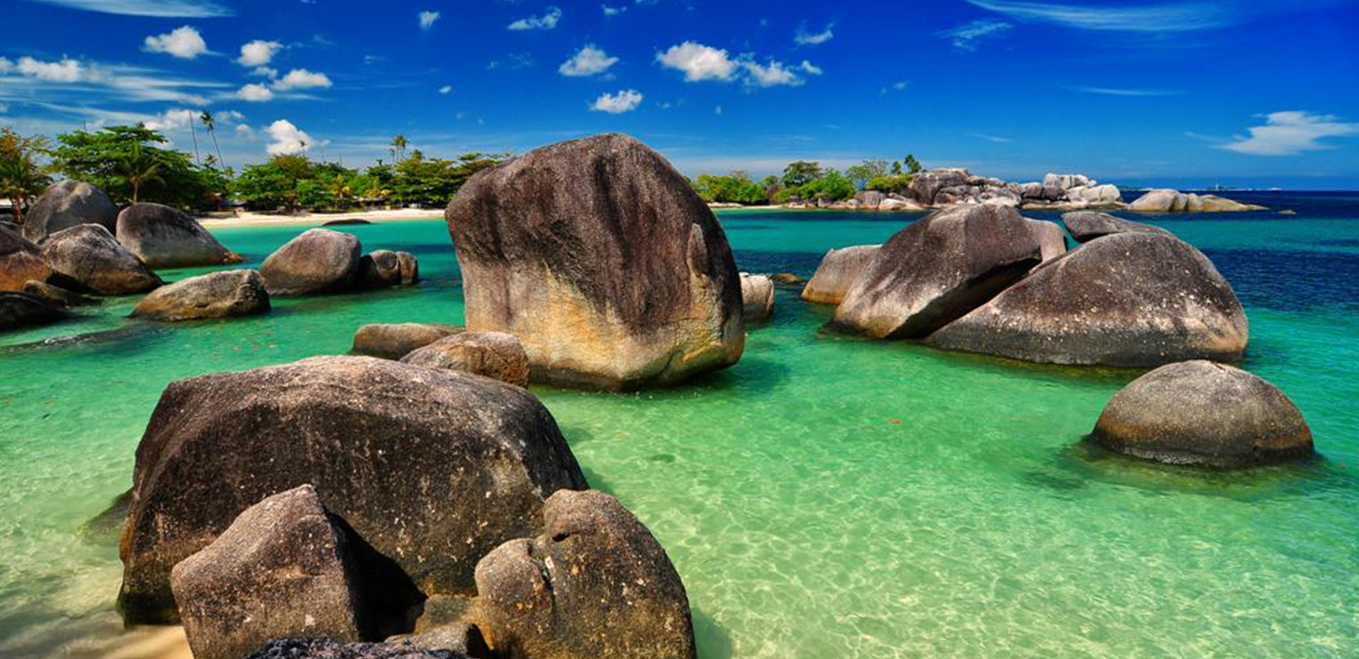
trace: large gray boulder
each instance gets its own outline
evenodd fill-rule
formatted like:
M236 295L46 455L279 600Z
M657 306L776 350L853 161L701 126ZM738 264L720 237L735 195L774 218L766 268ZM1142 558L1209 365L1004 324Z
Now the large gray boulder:
M859 245L836 249L831 249L824 255L815 272L801 293L803 299L813 303L837 305L842 302L851 285L867 269L881 245Z
M741 294L736 265L721 225L684 177L660 155L628 135L607 134L550 145L474 175L452 200L445 212L464 281L465 315L469 330L510 332L522 341L534 367L534 381L592 388L630 389L667 384L737 363L745 346Z
M239 513L265 497L304 484L313 484L327 510L344 519L375 551L394 560L425 595L471 596L475 562L505 540L534 534L543 501L555 490L585 488L585 479L550 413L526 390L483 377L365 357L330 356L241 372L213 374L174 382L163 393L138 447L130 506L119 547L125 570L119 601L128 623L169 622L177 617L169 586L170 568L216 539Z
M131 316L168 321L179 321L243 316L264 313L270 310L270 300L261 275L255 270L240 269L211 273L182 280L156 289L146 296L133 310Z
M401 358L402 362L426 367L451 369L491 378L521 387L528 387L530 379L530 366L526 351L519 340L514 336L501 332L469 331L454 334L414 350Z
M464 331L464 327L440 324L416 323L380 323L364 325L358 329L353 338L352 351L358 354L398 360L415 350L428 345L448 336Z
M67 314L60 309L35 296L23 293L8 291L0 291L0 331L4 331L32 325L48 324L66 318Z
M24 237L38 244L54 233L83 224L97 224L112 232L116 230L116 222L119 211L117 205L101 190L88 183L68 179L52 184L35 202L24 219L22 230Z
M690 610L684 586L665 552L645 526L611 496L595 491L560 491L548 499L543 509L543 532L535 537L507 542L484 557L476 568L478 597L473 616L492 649L504 656L526 659L693 659L695 652Z
M317 228L306 231L288 242L266 258L260 269L270 295L293 296L335 292L348 288L355 280L359 267L361 248L360 240L352 234L326 229Z
M51 234L41 247L42 255L53 271L53 279L57 283L104 295L124 295L145 292L161 285L163 281L137 257L120 244L104 226L96 224L82 224Z
M757 275L741 273L741 281L744 318L748 321L754 321L765 320L772 314L774 301L774 282L768 275Z
M171 587L194 659L241 659L274 638L304 635L347 641L372 640L362 589L361 569L351 541L327 512L312 485L303 485L268 497L244 510L221 535L207 546L175 565L171 574Z
M967 185L971 175L968 170L957 168L940 168L918 172L912 175L909 190L913 198L918 202L927 206L951 201L952 197L946 200L937 199L940 192L946 189L963 187Z
M922 338L981 305L1041 262L1041 246L1028 222L1014 208L985 204L956 207L937 212L896 233L875 255L865 272L854 281L831 322L838 329L877 338Z
M1248 341L1247 317L1229 284L1200 251L1172 236L1153 233L1122 233L1096 239L1045 265L986 304L933 334L927 341L936 347L1005 356L1032 362L1143 367L1196 358L1239 361Z
M1066 253L1068 248L1065 231L1055 223L1049 221L1024 218L1040 247L1041 262L1046 263Z
M1134 232L1174 235L1169 231L1160 227L1124 219L1106 213L1090 211L1067 212L1061 216L1062 222L1077 242L1084 243L1107 235Z
M224 247L198 221L175 208L155 203L136 203L124 209L117 216L116 239L152 269L218 265L240 263L243 258Z
M1312 435L1298 408L1277 387L1255 375L1233 367L1204 360L1195 360L1165 365L1138 378L1117 393L1105 407L1090 438L1113 451L1160 462L1225 467L1237 467L1274 463L1313 455Z
M28 281L45 282L51 273L51 269L43 258L39 247L7 226L0 226L0 291L20 291Z

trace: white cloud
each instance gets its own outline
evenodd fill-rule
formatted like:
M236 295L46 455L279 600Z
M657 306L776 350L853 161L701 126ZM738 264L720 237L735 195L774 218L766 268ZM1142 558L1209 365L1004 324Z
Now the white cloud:
M584 76L589 76L602 73L620 60L616 57L611 57L603 50L598 48L593 44L587 44L576 53L572 57L561 64L558 71L563 75L575 77Z
M1192 1L1130 6L1082 6L1006 0L967 0L970 4L1005 15L1017 20L1053 24L1069 28L1098 31L1152 32L1156 33L1193 31L1225 27L1242 21L1254 10L1239 3Z
M447 95L453 91L452 85L444 85L438 89L438 93L442 95Z
M801 70L812 75L821 75L824 71L815 65L804 59L798 67Z
M199 119L200 111L185 109L169 109L157 118L143 122L146 128L160 132L186 130Z
M442 15L439 11L426 10L419 12L418 17L419 26L423 30L429 30Z
M492 70L502 69L509 70L528 68L534 65L534 59L527 53L512 53L500 60L493 60L488 63L487 69Z
M263 102L271 100L274 96L274 92L264 85L251 83L243 86L235 93L235 97L241 100L252 102Z
M808 32L804 22L797 30L794 36L794 42L798 45L818 45L830 41L833 37L833 23L827 25L823 31L813 34Z
M1220 145L1221 148L1245 154L1274 156L1297 155L1306 151L1323 150L1331 147L1318 141L1324 138L1359 135L1359 123L1341 123L1336 116L1312 114L1304 111L1280 111L1265 115L1265 125L1249 128L1249 137L1238 137L1236 141Z
M1011 143L1016 141L1012 138L991 135L980 133L970 133L970 136L987 141L998 143Z
M251 74L260 76L272 79L277 77L278 73L277 69L262 66L254 68L251 72Z
M897 81L888 86L883 87L880 91L880 95L884 95L891 91L904 91L909 87L910 83L909 81Z
M953 45L962 50L973 51L977 49L977 41L997 36L1013 28L1012 24L1004 21L990 20L976 20L969 23L939 33L940 36L950 39Z
M801 86L805 81L792 70L780 62L772 60L766 65L761 65L751 60L744 60L739 63L749 74L746 78L746 84L750 86L767 87L786 85L787 86Z
M626 11L627 7L623 6L614 7L606 5L601 5L603 15L607 17L616 16Z
M267 131L273 141L266 146L266 151L271 155L293 154L305 151L308 147L324 145L324 142L319 143L306 133L289 121L280 118L268 126Z
M320 88L328 88L332 86L331 80L323 73L312 72L305 69L294 69L272 83L275 91L285 91L295 89Z
M25 56L14 62L0 56L0 75L7 76L0 85L0 100L14 100L21 97L40 99L51 104L69 100L85 104L93 101L112 100L143 102L172 102L200 105L208 102L199 91L210 88L228 88L229 84L219 82L179 78L156 69L118 64L108 64L64 58L58 61L44 61Z
M59 61L45 62L27 56L19 58L16 63L0 56L0 72L5 74L15 72L44 82L71 83L80 81L86 77L86 70L79 61L68 58L64 58Z
M209 0L29 0L38 3L109 14L154 17L206 18L210 17L229 16L234 13L228 8Z
M729 58L726 50L711 47L691 41L686 41L656 55L656 60L665 67L684 71L686 80L692 82L712 79L719 80L731 80L738 70L738 64Z
M168 33L152 36L147 36L144 41L144 50L157 53L166 53L178 58L187 59L194 59L200 55L208 52L207 45L197 29L190 26L181 26Z
M252 128L248 125L243 123L235 126L235 132L239 135L246 137L253 137L254 132Z
M512 31L535 30L550 30L556 27L562 15L562 11L558 8L550 5L542 16L532 16L512 22L507 28Z
M240 46L240 55L236 60L240 65L248 67L264 67L270 63L273 57L283 46L279 42L256 39Z
M1097 87L1072 87L1071 90L1086 93L1105 95L1135 97L1148 97L1177 95L1181 93L1177 91L1128 89Z
M245 121L245 115L238 111L232 110L218 111L214 116L214 120L218 123L223 124L239 123Z
M603 93L591 106L591 111L600 111L612 114L624 113L636 109L644 98L642 94L635 90L621 90L615 94Z

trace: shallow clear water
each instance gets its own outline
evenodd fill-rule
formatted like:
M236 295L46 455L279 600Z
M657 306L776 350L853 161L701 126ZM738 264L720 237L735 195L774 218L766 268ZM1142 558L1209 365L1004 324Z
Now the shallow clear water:
M1301 212L1154 220L1207 251L1247 303L1252 337L1246 367L1278 384L1304 410L1323 458L1308 464L1229 474L1150 466L1097 453L1081 443L1108 397L1137 373L1038 367L899 344L870 343L818 334L830 310L801 303L792 290L779 290L774 321L751 328L745 356L736 367L679 389L624 395L534 389L558 419L592 485L618 495L659 537L686 582L703 657L1355 657L1359 628L1359 245L1359 199L1334 196L1266 201ZM95 654L120 632L111 607L120 574L113 524L92 522L129 485L135 445L163 386L177 378L348 351L354 329L368 322L461 322L462 309L453 254L441 221L345 227L373 247L417 252L426 281L414 289L278 302L269 317L166 327L122 319L136 298L110 302L81 321L0 336L0 642L3 657ZM827 248L881 241L912 219L912 215L738 211L721 215L743 270L810 273ZM225 244L258 260L305 227L218 230ZM103 331L76 344L51 340Z

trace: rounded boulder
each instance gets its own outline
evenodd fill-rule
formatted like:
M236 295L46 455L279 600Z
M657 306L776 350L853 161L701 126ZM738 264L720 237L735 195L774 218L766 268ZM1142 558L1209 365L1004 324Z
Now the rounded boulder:
M28 281L45 282L51 273L51 269L42 257L40 248L7 226L0 226L0 291L20 291Z
M881 245L859 245L836 249L831 249L825 254L813 275L801 293L801 297L809 302L822 304L837 305L843 301L845 295L856 278L865 271Z
M164 282L135 255L118 242L105 226L95 224L83 224L52 234L42 246L42 255L52 269L56 282L103 295L124 295L145 292L159 286Z
M293 296L336 292L349 288L358 273L362 245L357 237L347 233L318 228L308 230L285 244L266 258L260 269L270 295Z
M195 219L177 209L157 203L138 203L123 209L117 218L116 239L151 268L173 268L241 263L242 257L226 248Z
M527 387L530 379L530 367L526 351L517 337L501 332L469 331L451 335L414 350L401 358L401 362L415 365L456 370L495 379L522 387Z
M255 270L241 269L216 272L189 278L158 288L146 296L133 310L131 316L168 321L178 321L243 316L264 313L270 310L270 300L261 275Z
M25 238L36 243L41 243L49 236L63 230L83 224L97 224L112 232L116 230L118 207L103 191L88 183L68 179L52 184L35 202L25 217L22 230Z

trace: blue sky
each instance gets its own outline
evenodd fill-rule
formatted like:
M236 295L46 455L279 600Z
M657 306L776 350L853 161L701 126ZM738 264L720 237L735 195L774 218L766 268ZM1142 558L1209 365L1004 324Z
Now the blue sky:
M179 148L193 150L187 119L206 107L218 116L217 138L228 162L236 166L307 146L308 154L360 166L388 156L386 144L398 132L429 154L445 156L472 150L520 152L554 141L599 132L630 132L660 150L688 174L742 169L764 175L799 157L841 167L867 157L897 159L910 152L928 166L967 166L982 174L1029 180L1048 171L1081 172L1111 182L1359 189L1359 3L1353 0L1109 2L1066 4L1004 0L948 0L844 3L623 0L580 2L529 0L387 0L3 0L5 36L0 45L0 123L27 132L56 133L74 128L143 121L164 130ZM199 149L212 148L200 128Z

